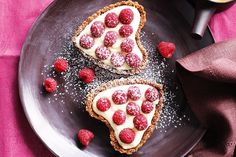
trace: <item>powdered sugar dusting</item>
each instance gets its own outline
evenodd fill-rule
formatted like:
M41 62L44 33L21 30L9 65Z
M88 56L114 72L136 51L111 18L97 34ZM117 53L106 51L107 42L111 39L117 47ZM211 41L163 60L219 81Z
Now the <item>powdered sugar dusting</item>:
M72 105L79 109L84 110L84 103L87 93L92 89L98 86L102 83L107 82L111 80L128 77L129 76L114 74L107 70L101 68L95 65L90 61L84 58L84 56L76 50L71 41L71 34L67 33L64 37L65 37L63 45L60 52L55 52L53 56L50 56L53 58L51 63L44 65L41 75L45 78L50 77L55 78L58 82L58 90L50 96L48 98L49 103L55 103L59 105L65 105L66 99L70 98L70 104L66 105ZM172 126L175 128L180 127L185 124L186 119L190 121L189 115L179 114L181 102L177 102L177 94L180 89L178 86L176 78L175 70L168 60L164 59L156 52L155 44L149 37L149 35L142 31L141 36L141 41L147 51L149 55L149 61L145 70L139 74L129 77L132 78L141 78L158 82L163 84L165 93L164 96L164 107L161 116L160 120L156 128L160 132L166 132L166 128ZM89 67L94 69L96 75L95 79L92 83L88 84L84 84L78 77L78 71L85 67ZM58 74L54 71L54 67L52 66L54 59L60 57L67 59L70 67L66 73ZM168 78L167 75L167 69L173 69L168 71ZM70 114L74 114L74 112L70 110ZM65 113L62 109L61 114Z

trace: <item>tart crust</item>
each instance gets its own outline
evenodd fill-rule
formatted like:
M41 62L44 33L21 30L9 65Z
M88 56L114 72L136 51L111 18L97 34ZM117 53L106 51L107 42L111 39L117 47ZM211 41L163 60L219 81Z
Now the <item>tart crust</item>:
M99 10L95 13L87 18L76 30L72 38L72 40L74 44L80 51L85 57L97 65L102 68L107 69L114 73L128 75L133 75L141 72L146 66L148 59L148 55L145 48L143 46L140 41L140 33L142 28L143 28L146 21L146 13L143 6L138 3L139 2L134 2L130 0L126 1L123 1L112 4L109 5ZM110 10L119 6L123 6L124 5L132 6L136 8L137 8L140 13L141 18L140 21L138 29L135 35L135 39L138 46L143 56L143 59L141 64L140 67L132 69L126 70L119 70L115 68L105 64L101 61L100 60L88 55L76 46L76 37L80 35L80 34L85 28L89 23L97 17Z
M157 122L159 119L163 105L163 96L164 94L162 85L157 83L142 79L119 79L111 81L102 84L101 85L94 89L89 93L87 94L86 105L86 110L90 115L90 116L95 118L105 123L109 129L110 133L110 142L116 151L118 151L121 153L131 154L135 152L141 147L142 147L149 138L155 129ZM125 149L121 147L116 138L115 135L114 131L110 124L103 116L99 115L93 111L93 101L96 96L97 95L101 92L111 88L114 87L125 85L131 85L133 84L146 84L154 87L158 89L159 93L159 103L157 104L155 112L151 122L151 124L144 133L142 138L139 144L135 147L129 149Z

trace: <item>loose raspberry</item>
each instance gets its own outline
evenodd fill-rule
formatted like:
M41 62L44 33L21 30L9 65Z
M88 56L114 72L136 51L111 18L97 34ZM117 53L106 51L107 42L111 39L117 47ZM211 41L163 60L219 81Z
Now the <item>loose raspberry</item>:
M138 68L141 64L141 60L138 55L137 55L133 53L129 53L126 57L126 63L132 68Z
M167 42L163 41L161 42L157 45L157 49L158 49L160 53L164 58L168 58L172 57L172 56L174 53L176 48L174 43L170 42Z
M94 39L89 35L82 35L80 39L80 46L86 49L90 49L94 44Z
M51 93L52 92L53 92L57 90L57 83L55 79L51 78L46 78L48 79L45 79L43 84L45 88L46 91Z
M140 115L136 115L133 120L134 125L136 129L140 131L146 129L148 125L146 117L142 114L138 114Z
M110 56L111 52L107 47L102 46L98 47L95 51L95 53L96 57L102 60L104 60L108 58Z
M130 36L133 32L133 30L132 26L128 25L124 25L120 27L122 28L119 29L119 33L121 37L126 37Z
M115 44L116 41L118 37L118 33L114 31L108 31L105 36L104 41L104 45L108 47L110 47L114 44Z
M125 59L123 55L119 53L113 53L111 56L111 64L115 67L119 67L123 65L125 61Z
M109 13L105 16L105 25L109 28L115 28L118 24L119 23L118 16L113 12Z
M127 53L132 52L134 45L134 41L132 39L126 38L121 44L120 46L122 51Z
M93 70L89 68L82 68L84 69L80 70L78 74L80 79L85 83L91 83L94 79L95 75Z
M68 62L66 59L62 58L57 58L54 63L54 67L55 71L59 73L62 72L66 72L68 69L68 65L69 67Z
M123 104L127 102L127 94L122 90L118 90L114 92L112 96L112 99L115 104Z
M145 97L147 100L152 102L158 99L159 97L159 93L157 89L155 88L148 88L145 93Z
M135 116L139 114L140 114L140 108L137 104L133 102L129 102L126 107L126 112L130 115Z
M132 86L128 88L128 92L127 93L129 99L130 97L130 99L135 101L139 99L141 97L141 93L140 89L136 86Z
M135 133L132 129L128 128L123 129L119 134L119 137L122 142L128 144L132 143L135 137Z
M152 102L148 101L143 101L141 108L142 112L145 113L150 113L153 109L154 107Z
M92 36L96 38L101 37L104 32L105 27L104 26L103 22L97 21L95 21L92 25L90 29Z
M117 125L120 125L124 123L126 119L126 115L124 111L120 110L119 110L115 111L115 112L112 118L114 123Z
M97 102L96 104L98 109L99 110L103 112L108 110L111 106L111 103L109 99L107 98L100 98Z
M133 21L134 17L133 11L131 9L127 8L125 9L124 9L120 12L119 17L120 22L123 24L129 24Z
M93 138L94 138L94 134L90 131L86 129L83 129L79 130L79 131L77 135L78 139L82 145L87 146L88 146L88 145Z

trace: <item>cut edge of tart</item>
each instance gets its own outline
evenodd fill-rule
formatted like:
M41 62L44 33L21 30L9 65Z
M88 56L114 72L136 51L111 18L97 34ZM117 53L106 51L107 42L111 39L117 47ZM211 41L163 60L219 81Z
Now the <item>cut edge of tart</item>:
M128 75L133 75L139 73L145 68L148 61L148 55L146 51L146 50L141 43L140 38L140 33L142 28L143 28L146 21L146 13L143 6L141 5L137 2L134 2L129 0L127 1L122 1L106 6L103 8L99 10L87 18L76 30L72 38L72 40L76 48L78 48L80 51L84 56L95 64L102 68L107 69L112 72L114 73ZM77 39L84 30L93 20L111 10L120 6L126 6L135 7L138 11L140 14L140 21L137 29L136 32L134 30L135 37L135 41L133 42L136 42L138 48L142 54L141 62L138 67L133 68L131 67L130 66L128 70L120 69L120 67L117 68L117 67L105 64L103 61L90 55L83 51L81 47L76 44L79 44ZM122 52L118 52L120 53L112 53L115 54L125 54ZM104 45L99 45L102 46Z
M120 153L131 154L135 152L146 143L146 142L152 134L156 127L156 125L159 119L163 105L163 96L164 94L162 85L148 80L140 79L119 79L111 81L102 84L101 85L94 89L88 94L87 93L86 106L86 110L90 115L90 116L95 118L105 123L109 129L110 133L110 142L116 151L119 151ZM157 105L156 103L155 109L153 113L153 116L148 126L145 130L141 138L141 140L135 147L129 148L123 148L120 144L115 134L115 131L108 120L101 115L98 114L94 111L93 106L94 100L98 94L109 89L116 87L128 85L138 85L136 84L144 85L148 85L157 89L159 93L159 100Z

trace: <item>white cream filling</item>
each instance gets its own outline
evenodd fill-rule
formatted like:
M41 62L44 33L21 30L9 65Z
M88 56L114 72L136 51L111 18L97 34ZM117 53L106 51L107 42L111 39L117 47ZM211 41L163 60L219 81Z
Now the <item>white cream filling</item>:
M128 85L120 86L109 89L106 90L100 93L94 98L93 103L93 111L102 116L109 122L115 133L116 138L121 146L125 149L129 149L137 146L140 142L142 138L144 133L146 130L151 124L152 119L154 115L156 108L157 103L158 105L159 99L153 102L154 104L154 108L150 113L146 114L141 111L142 115L143 114L146 116L148 124L148 127L144 130L140 131L136 130L134 126L133 121L134 116L131 116L127 114L126 118L125 123L121 125L117 125L113 122L112 117L115 111L119 109L124 111L126 114L126 107L128 103L120 105L116 105L112 100L112 95L116 90L120 90L121 89L127 92L129 87L132 86L138 86L141 92L141 98L137 101L135 101L138 106L139 104L141 110L141 105L142 103L145 99L145 91L152 86L144 84L135 84L131 85ZM136 134L134 141L132 143L128 144L123 143L119 138L119 134L122 129L124 129L125 128L134 128L134 130ZM110 109L104 112L101 112L101 111L97 109L96 103L99 98L102 98L100 97L105 97L109 99L111 103L111 105Z
M89 49L85 49L80 46L80 37L85 34L91 34L90 29L91 25L96 21L99 21L104 22L105 17L107 13L111 12L115 12L119 17L119 14L122 9L129 8L133 11L134 15L134 18L130 25L133 27L133 32L128 38L132 39L135 43L132 52L136 54L143 60L143 56L142 53L138 47L138 46L135 39L135 35L138 29L140 21L140 13L137 8L130 6L119 6L115 8L114 8L99 16L89 23L85 28L80 34L80 35L76 37L76 46L82 50L83 50L83 52L90 56L97 59L95 52L96 48L103 45L104 38L107 32L110 31L115 31L119 34L119 30L122 25L119 21L119 23L115 28L111 28L105 27L105 29L103 35L99 38L94 38L95 44ZM117 53L121 52L120 45L125 38L124 38L119 35L117 41L116 42L112 47L109 47L110 51L113 53ZM133 69L126 64L127 63L124 64L120 67L113 67L110 61L111 54L110 57L105 60L101 60L103 63L117 69L118 70L126 70Z

